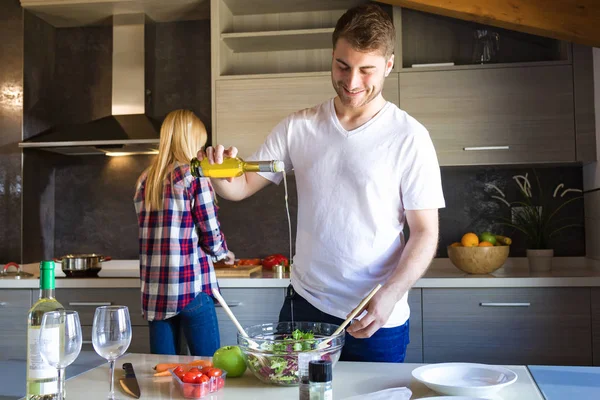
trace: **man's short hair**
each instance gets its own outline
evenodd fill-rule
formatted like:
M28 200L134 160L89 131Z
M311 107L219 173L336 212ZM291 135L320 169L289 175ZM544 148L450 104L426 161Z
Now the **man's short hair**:
M339 39L342 38L349 42L353 49L360 51L380 51L385 58L389 59L394 52L395 44L395 29L391 17L380 7L374 4L362 4L346 11L338 20L332 37L334 50Z

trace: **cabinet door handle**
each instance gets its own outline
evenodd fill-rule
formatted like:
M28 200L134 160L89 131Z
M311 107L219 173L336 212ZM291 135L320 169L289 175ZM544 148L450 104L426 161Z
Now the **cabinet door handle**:
M227 304L230 308L237 307L242 305L242 302L228 302ZM218 303L214 303L215 307L223 307Z
M83 339L82 344L93 344L92 340L84 340Z
M0 302L0 307L7 307L8 305L8 303L6 302Z
M505 145L507 146L485 146L465 147L462 149L465 151L480 151L499 150L509 150L510 146Z
M481 305L479 306L486 307L528 307L532 304L528 302L518 303L490 302L483 302L479 304Z
M69 302L69 306L93 306L91 307L109 306L113 304L110 302Z

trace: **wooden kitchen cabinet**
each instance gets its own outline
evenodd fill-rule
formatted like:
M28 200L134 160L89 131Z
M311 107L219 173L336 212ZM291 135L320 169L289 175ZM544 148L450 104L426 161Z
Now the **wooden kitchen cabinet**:
M96 308L100 306L117 305L124 305L128 307L132 326L132 340L127 352L144 353L150 353L148 322L144 320L141 313L141 300L139 288L117 288L115 289L56 289L56 297L66 309L74 310L78 312L82 326L83 342L82 350L93 350L92 341L92 332L93 318Z
M571 65L517 67L400 73L399 83L400 107L421 122L429 131L442 166L465 165L558 162L576 162L573 96L573 73Z
M216 119L212 121L215 132L216 143L228 146L235 145L238 149L241 157L247 157L255 151L271 131L283 118L296 111L317 105L335 96L335 92L332 86L330 74L318 75L320 76L283 78L224 80L216 81ZM398 74L393 73L388 76L385 82L383 94L388 101L398 104Z
M492 364L592 365L592 354L590 302L590 288L502 288L498 289L423 289L423 325L424 363L445 362L478 362Z
M17 290L1 289L0 294L0 361L12 359L22 360L26 360L27 344L26 336L27 334L27 316L32 304L32 290ZM35 291L37 299L39 291Z
M591 309L592 317L591 315L592 325L592 338L593 360L593 365L600 366L600 288L591 288Z
M243 327L252 325L277 322L279 317L279 313L284 301L285 295L285 288L223 288L221 293L231 310ZM219 326L221 346L230 345L237 345L237 329L231 320L219 304L215 304Z

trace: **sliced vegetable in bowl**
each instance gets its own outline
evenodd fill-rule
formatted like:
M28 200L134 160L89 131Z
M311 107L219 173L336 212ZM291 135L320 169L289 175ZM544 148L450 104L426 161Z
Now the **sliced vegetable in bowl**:
M314 352L322 359L331 361L335 364L339 359L344 342L345 332L343 331L332 339L324 349L318 350L319 343L329 339L338 326L333 324L310 322L279 322L281 323L257 325L246 328L246 332L250 337L250 339L238 334L238 343L247 359L248 367L258 379L266 383L281 385L295 385L299 384L298 367L298 354L304 352Z

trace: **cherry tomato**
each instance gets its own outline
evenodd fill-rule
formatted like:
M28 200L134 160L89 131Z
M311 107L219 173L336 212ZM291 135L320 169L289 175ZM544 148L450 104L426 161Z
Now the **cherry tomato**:
M218 377L222 375L222 370L218 368L204 368L203 371L203 373L210 377Z
M173 373L177 375L178 375L184 372L184 370L182 366L177 366L177 367L173 369Z
M195 398L197 399L205 396L208 392L208 390L206 386L204 385L200 385L202 386L196 386L193 393Z
M189 369L188 372L196 374L196 375L202 371L200 369L196 367L193 367Z
M216 378L217 390L224 388L224 379L222 377L218 377Z
M183 396L186 398L195 398L195 387L192 385L184 385L183 388Z
M195 383L195 381L197 374L188 371L183 377L182 380L185 383Z
M195 383L197 384L201 384L209 381L210 379L207 375L201 374L200 374L196 376Z

